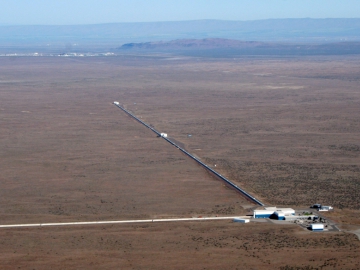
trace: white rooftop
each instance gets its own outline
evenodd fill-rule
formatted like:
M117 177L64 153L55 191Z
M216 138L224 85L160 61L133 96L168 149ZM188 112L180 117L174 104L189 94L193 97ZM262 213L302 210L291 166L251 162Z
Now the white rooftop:
M274 211L281 211L285 212L290 211L294 211L294 209L290 208L285 208L269 207L265 207L265 210Z

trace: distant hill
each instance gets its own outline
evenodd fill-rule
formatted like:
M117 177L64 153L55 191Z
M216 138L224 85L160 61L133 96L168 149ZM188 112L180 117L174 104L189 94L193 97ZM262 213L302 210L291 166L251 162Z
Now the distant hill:
M232 57L242 55L277 55L281 56L286 55L333 55L356 54L360 54L360 42L342 42L318 44L310 43L305 44L268 42L246 41L233 40L229 39L209 38L205 39L181 39L164 42L126 43L116 49L117 51L126 52L130 51L133 52L171 52L186 55L190 55L220 57Z
M134 23L122 23L87 25L45 26L40 25L26 26L0 26L0 49L12 47L24 48L30 46L42 49L61 48L66 51L74 51L86 48L98 49L113 48L126 43L139 43L143 42L168 41L179 39L197 39L216 38L266 42L321 43L347 41L360 41L360 19L306 19L278 19L247 21L198 20L194 21L162 22Z
M180 39L164 42L165 41L156 42L134 43L127 43L116 49L124 50L129 49L167 49L171 50L176 49L190 49L225 48L245 48L264 47L271 46L270 44L262 42L252 41L242 41L229 39L213 38L209 38L205 39Z

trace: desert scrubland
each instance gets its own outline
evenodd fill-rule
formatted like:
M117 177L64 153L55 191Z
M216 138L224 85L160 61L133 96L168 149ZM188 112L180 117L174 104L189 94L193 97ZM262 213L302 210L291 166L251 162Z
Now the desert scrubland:
M142 119L181 144L189 151L268 205L303 207L316 203L335 206L335 211L328 216L352 230L358 229L360 200L360 123L359 56L269 57L241 57L218 59L156 55L128 55L109 57L64 58L58 57L4 57L0 63L0 217L2 224L133 219L168 217L183 217L217 215L249 215L254 205L216 179L179 151L111 104L115 100ZM159 224L91 226L87 227L0 229L0 269L81 269L118 268L141 269L185 269L359 269L360 243L356 235L343 232L316 234L292 225L281 226L268 223L235 224L229 221Z

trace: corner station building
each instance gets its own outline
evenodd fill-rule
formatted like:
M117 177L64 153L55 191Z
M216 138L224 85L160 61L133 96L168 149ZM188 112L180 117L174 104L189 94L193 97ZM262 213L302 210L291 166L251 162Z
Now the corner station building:
M274 218L280 220L285 220L286 218L286 216L294 216L295 214L295 210L291 208L286 208L268 207L264 207L264 210L254 210L253 217L254 218Z

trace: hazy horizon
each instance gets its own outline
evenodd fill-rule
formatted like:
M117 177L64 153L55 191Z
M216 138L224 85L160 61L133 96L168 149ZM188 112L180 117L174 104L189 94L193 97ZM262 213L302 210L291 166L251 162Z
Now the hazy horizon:
M253 20L305 18L319 19L332 18L360 18L360 2L356 0L316 0L291 1L279 0L265 1L261 0L247 1L241 0L237 1L229 0L201 0L193 1L187 0L181 1L165 0L135 0L131 1L107 0L100 1L94 0L65 0L61 1L53 0L45 1L41 0L25 1L27 0L9 1L0 0L1 7L0 14L0 25L4 26L19 25L77 25L122 23L167 22L203 20L255 21Z

